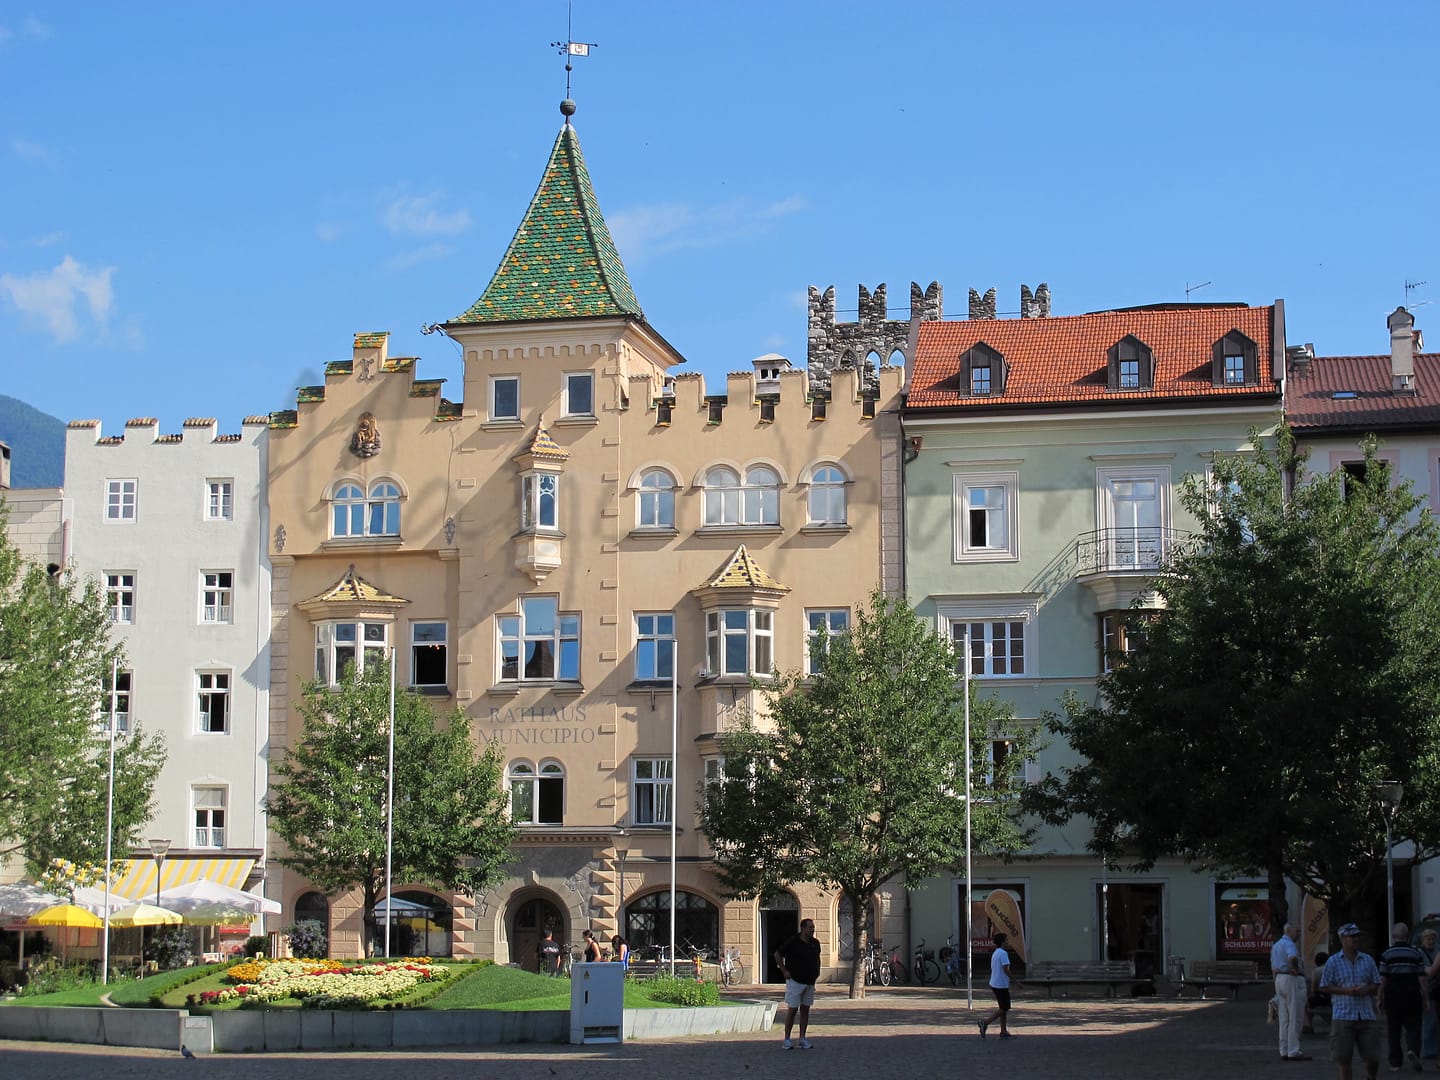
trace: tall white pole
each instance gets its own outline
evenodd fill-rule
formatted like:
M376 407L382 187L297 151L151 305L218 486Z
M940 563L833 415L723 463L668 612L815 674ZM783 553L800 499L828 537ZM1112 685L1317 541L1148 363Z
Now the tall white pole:
M392 902L391 898L393 857L394 743L397 652L392 643L390 658L390 676L388 722L388 740L386 824L385 907L385 930L384 934L385 956L391 957Z
M118 658L112 658L112 674L108 715L108 758L107 803L104 868L105 876L105 907L103 923L101 978L102 985L108 984L111 896L111 873L113 825L116 718L116 705L118 690Z
M669 940L670 974L672 978L676 976L676 915L677 893L677 840L678 772L678 641L672 636L672 728L670 834L670 933Z
M966 969L967 1009L973 1010L973 905L972 844L972 770L970 682L970 625L966 621L963 644L964 741L965 763L965 907L963 924L966 940Z

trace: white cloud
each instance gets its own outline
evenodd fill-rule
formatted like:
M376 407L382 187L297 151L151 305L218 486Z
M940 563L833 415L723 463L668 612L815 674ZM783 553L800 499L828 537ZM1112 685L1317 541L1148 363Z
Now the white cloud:
M382 217L385 226L393 233L400 235L456 235L468 229L472 223L471 215L464 208L447 212L439 208L444 195L437 192L422 196L402 195L394 198L384 209Z
M804 196L793 195L775 202L759 205L750 200L738 199L703 207L686 204L660 204L621 211L608 217L607 223L623 258L637 261L679 250L720 246L768 232L773 223L802 211L809 205Z
M75 339L80 333L82 317L86 311L93 321L103 327L108 321L115 305L111 280L116 268L108 267L91 270L67 254L54 269L26 275L0 274L0 291L21 313L44 322L57 341L66 342Z
M345 229L341 224L333 222L320 222L314 228L315 235L324 243L332 243L339 239Z
M8 40L13 36L13 32L7 27L0 25L0 43L3 43Z
M22 25L23 31L29 36L47 40L52 32L51 27L33 16L24 18Z
M61 242L65 239L66 235L62 230L40 235L31 238L27 241L31 246L38 247L47 247L52 246Z
M40 164L53 168L57 166L58 160L55 154L46 147L40 144L17 138L12 140L11 147L14 154L22 160L31 163Z
M440 242L435 242L420 248L399 254L388 260L386 265L393 270L403 270L422 263L447 257L454 253L455 249L453 245Z

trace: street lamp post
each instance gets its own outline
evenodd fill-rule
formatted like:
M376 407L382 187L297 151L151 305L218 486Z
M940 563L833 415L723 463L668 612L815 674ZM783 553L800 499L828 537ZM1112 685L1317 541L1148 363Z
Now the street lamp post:
M147 842L156 864L156 905L160 906L161 879L164 862L171 845L171 840L162 838L152 838Z
M1377 785L1386 827L1386 867L1387 889L1387 936L1395 924L1396 917L1395 910L1393 856L1393 828L1394 818L1403 798L1403 785L1397 781L1390 780L1381 782Z

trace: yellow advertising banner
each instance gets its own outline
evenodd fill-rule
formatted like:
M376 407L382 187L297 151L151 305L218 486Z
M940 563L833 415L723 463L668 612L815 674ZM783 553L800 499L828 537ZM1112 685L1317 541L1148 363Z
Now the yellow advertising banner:
M985 911L992 924L1007 935L1006 950L1016 959L1024 961L1026 957L1026 949L1022 920L1018 905L1009 892L1003 889L992 889L985 901Z
M1330 952L1330 933L1328 908L1321 899L1305 894L1301 908L1301 928L1300 949L1303 965L1308 969L1316 952Z

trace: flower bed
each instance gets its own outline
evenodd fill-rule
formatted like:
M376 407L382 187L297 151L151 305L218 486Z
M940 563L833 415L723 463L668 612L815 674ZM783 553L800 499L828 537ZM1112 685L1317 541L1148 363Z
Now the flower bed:
M226 978L233 986L218 990L207 990L191 997L192 1004L200 1006L223 1005L238 1001L241 1007L297 998L305 1008L367 1007L377 1002L402 996L421 983L439 981L449 976L446 969L424 958L390 963L347 965L339 961L293 960L243 962L228 969Z

